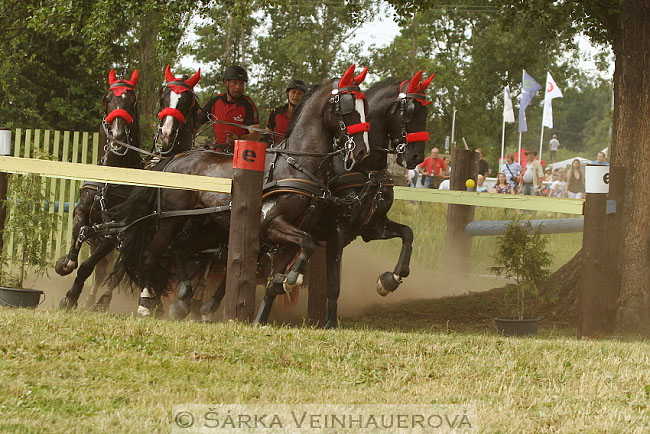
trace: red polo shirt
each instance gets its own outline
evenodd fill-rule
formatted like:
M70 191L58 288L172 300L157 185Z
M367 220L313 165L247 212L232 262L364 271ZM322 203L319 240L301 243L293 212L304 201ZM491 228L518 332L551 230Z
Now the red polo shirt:
M436 157L438 158L427 157L418 167L424 169L427 176L437 176L441 174L441 171L446 171L447 167L442 158Z
M242 126L259 124L258 112L254 103L249 97L245 95L233 102L228 102L225 92L211 99L204 108L204 111L209 111L219 120L244 125ZM222 144L226 142L229 132L240 137L249 133L247 129L225 124L213 123L213 130L216 144Z
M280 143L286 135L291 119L288 115L288 109L289 105L288 103L283 106L273 109L270 114L267 126L271 131L278 133L283 135L274 135L274 143Z

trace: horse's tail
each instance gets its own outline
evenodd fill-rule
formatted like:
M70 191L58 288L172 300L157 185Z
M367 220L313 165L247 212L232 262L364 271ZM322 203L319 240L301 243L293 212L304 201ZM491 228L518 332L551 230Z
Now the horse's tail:
M136 187L126 201L110 209L111 218L126 225L133 225L120 234L120 253L109 281L109 286L117 286L121 281L126 279L134 291L138 291L145 287L149 288L154 294L164 294L169 286L172 277L168 266L156 264L155 269L146 269L145 262L149 254L149 247L158 229L158 218L154 214L158 207L159 188ZM166 159L155 166L153 170L162 171L172 159Z
M119 235L121 247L119 255L112 273L109 277L109 286L114 287L126 278L133 290L140 289L147 285L146 278L142 272L147 253L147 249L156 231L156 217L152 215L156 209L157 188L136 187L126 201L110 209L109 213L112 219L130 227ZM153 216L147 218L148 214Z

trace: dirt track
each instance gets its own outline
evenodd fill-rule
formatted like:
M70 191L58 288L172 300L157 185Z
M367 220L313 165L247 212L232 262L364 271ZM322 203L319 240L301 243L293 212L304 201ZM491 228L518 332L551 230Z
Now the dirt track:
M447 285L452 277L429 271L415 265L411 266L411 274L398 289L396 292L386 297L380 297L375 290L376 280L381 273L393 270L398 256L397 251L391 259L374 254L373 244L357 240L344 250L343 279L339 307L339 315L345 317L356 316L368 307L377 304L383 305L411 299L429 299L485 290L498 286L499 282L489 278L472 281L467 290L455 290ZM33 287L44 290L47 294L41 308L55 307L73 282L74 274L62 278L52 271L49 278L40 278ZM303 289L296 308L282 308L278 302L271 320L298 320L306 314L307 290ZM133 313L137 307L137 296L131 294L129 290L123 289L114 293L111 311L121 314ZM79 304L83 305L92 284L92 277L80 297ZM258 301L263 295L263 288L258 286Z

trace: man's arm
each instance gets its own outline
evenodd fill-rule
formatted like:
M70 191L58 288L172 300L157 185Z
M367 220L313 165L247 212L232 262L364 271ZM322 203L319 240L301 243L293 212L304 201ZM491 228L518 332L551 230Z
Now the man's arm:
M255 131L247 130L250 132L247 134L243 134L245 135L240 136L240 139L245 140L258 140L260 136L260 132L259 131ZM250 125L250 127L257 128L259 128L259 124L254 124L256 125Z

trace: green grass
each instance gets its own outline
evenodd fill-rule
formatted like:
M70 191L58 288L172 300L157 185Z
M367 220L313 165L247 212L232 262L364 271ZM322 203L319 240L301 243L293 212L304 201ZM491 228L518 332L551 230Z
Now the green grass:
M345 320L342 329L330 332L302 327L252 327L232 322L211 324L177 323L102 314L40 310L0 309L0 432L119 432L142 433L171 431L171 406L184 403L355 403L472 404L476 407L481 432L647 432L650 428L650 342L638 340L576 341L572 331L548 327L536 338L501 338L487 328L475 330L453 327L441 328L435 317L455 305L457 312L464 302L436 309L434 299L425 304L404 304L368 311L366 316ZM381 330L391 318L401 318L401 331ZM470 309L481 310L478 304Z

